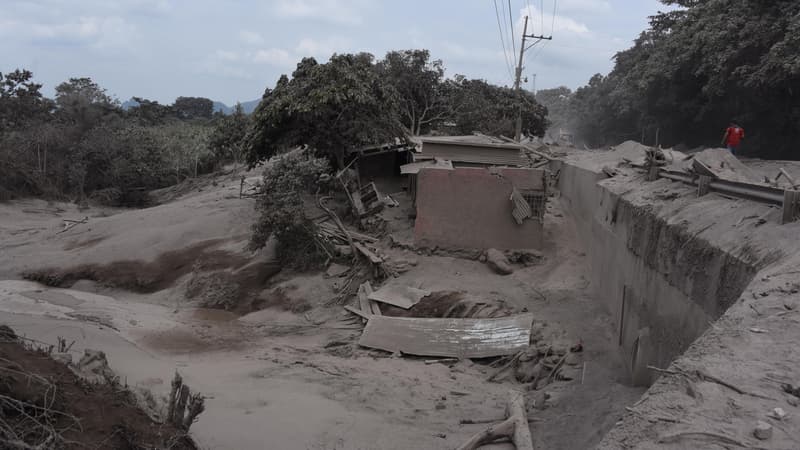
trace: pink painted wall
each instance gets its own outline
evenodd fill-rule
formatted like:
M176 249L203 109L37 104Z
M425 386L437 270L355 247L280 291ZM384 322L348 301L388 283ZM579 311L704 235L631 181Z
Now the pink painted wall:
M417 181L417 216L415 224L415 242L419 245L429 247L437 246L446 248L511 249L542 248L543 226L536 220L526 220L519 226L511 216L512 206L511 200L512 183L520 189L543 189L544 171L535 169L457 168L453 170L425 169L420 171Z

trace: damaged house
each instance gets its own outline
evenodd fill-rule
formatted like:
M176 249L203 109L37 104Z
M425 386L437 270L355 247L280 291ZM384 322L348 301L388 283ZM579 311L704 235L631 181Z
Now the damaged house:
M422 137L420 149L412 155L414 162L401 168L401 173L409 175L409 189L416 206L415 241L418 245L429 247L484 249L536 249L542 246L543 222L547 196L547 175L544 169L527 168L520 144L503 142L487 136L456 136L452 137Z

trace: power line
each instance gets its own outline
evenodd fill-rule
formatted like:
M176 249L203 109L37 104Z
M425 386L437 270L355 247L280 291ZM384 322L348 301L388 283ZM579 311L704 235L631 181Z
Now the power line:
M504 35L504 31L501 24L500 15L497 5L497 0L494 0L494 4L498 26L501 42L503 49L504 61L505 61L510 78L513 79L513 75L510 62L509 63L508 55L505 43Z
M554 28L554 24L556 16L557 6L557 0L554 0L553 7L553 11L551 29L551 35L553 34Z
M532 11L531 7L530 0L526 0L527 8L527 14L525 15L532 15Z
M540 0L540 11L541 25L540 32L543 33L544 29L544 0ZM552 34L552 29L551 31L551 36Z
M515 40L515 34L514 30L512 14L511 7L511 0L507 0L508 4L508 12L510 27L512 50L513 51L512 55L516 55Z

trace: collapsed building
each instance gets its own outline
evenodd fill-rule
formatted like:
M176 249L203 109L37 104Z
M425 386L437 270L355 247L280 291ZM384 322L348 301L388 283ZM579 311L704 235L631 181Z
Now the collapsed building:
M543 222L547 198L547 178L545 170L526 167L520 144L501 142L487 136L456 136L452 137L422 137L419 151L412 154L414 162L401 168L409 177L409 190L416 207L415 241L418 246L429 247L488 249L537 249L542 247Z

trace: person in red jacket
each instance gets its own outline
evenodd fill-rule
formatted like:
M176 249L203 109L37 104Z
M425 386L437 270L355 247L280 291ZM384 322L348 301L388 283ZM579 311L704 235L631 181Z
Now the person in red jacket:
M739 126L735 121L731 121L729 126L726 130L722 142L732 154L736 154L741 143L745 136L744 129Z

